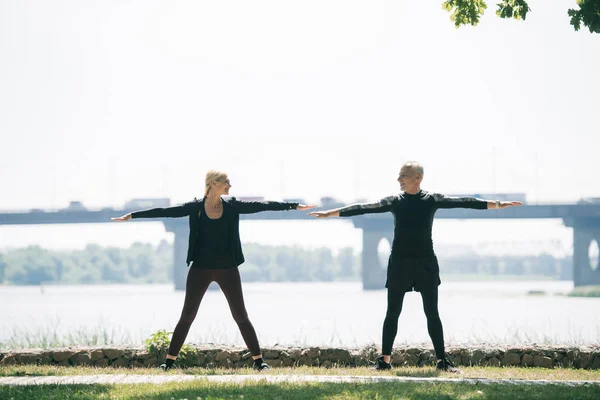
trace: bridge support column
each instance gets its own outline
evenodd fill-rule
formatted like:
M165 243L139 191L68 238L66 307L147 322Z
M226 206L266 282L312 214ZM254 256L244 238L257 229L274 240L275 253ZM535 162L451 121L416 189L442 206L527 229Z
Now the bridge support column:
M385 283L387 271L387 258L385 263L380 262L380 258L378 252L379 243L383 240L387 240L391 247L393 236L393 230L370 229L365 227L363 230L362 268L363 290L379 290L385 288Z
M189 232L189 227L187 219L175 219L171 220L165 220L164 223L167 231L175 233L173 251L173 265L172 273L175 290L185 290L186 281L188 269L186 262Z
M570 221L565 225L573 227L573 276L574 286L595 285L600 285L600 273L598 251L598 246L600 243L600 218L580 218Z

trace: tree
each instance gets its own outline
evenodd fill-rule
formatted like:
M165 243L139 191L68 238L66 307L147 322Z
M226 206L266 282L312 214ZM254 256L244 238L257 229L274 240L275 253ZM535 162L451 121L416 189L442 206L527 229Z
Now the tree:
M445 10L452 13L450 18L454 23L457 28L464 25L470 25L475 26L487 8L486 0L447 0L441 5ZM582 24L589 29L590 33L600 33L600 0L577 0L578 9L569 9L567 12L571 18L570 23L576 31L580 30ZM519 20L525 20L528 13L531 9L525 0L501 0L497 5L496 15L503 19L508 18L513 18Z

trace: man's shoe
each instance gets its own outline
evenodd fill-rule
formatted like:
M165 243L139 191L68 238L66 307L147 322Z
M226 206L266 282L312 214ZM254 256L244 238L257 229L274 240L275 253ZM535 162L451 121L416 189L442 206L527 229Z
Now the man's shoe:
M258 358L253 361L253 369L259 371L266 371L270 369L269 365L268 364L264 362L263 358Z
M389 363L385 362L383 358L383 356L381 356L377 358L375 364L375 370L391 370L391 362Z
M438 361L436 366L436 370L439 371L449 372L454 373L461 373L461 371L457 368L446 358L443 359Z

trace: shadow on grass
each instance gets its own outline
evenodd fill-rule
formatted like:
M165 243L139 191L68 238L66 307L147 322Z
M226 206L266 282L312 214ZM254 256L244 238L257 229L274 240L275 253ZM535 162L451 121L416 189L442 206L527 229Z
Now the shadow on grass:
M47 376L48 374L49 373L44 373L30 372L23 370L16 370L14 371L9 373L1 376L12 377L32 376Z
M438 377L442 375L436 370L432 368L424 368L420 369L411 369L399 370L394 373L395 376L404 377Z
M152 400L165 399L230 399L234 398L270 400L275 399L298 400L329 399L402 399L406 398L418 400L433 399L457 400L462 399L501 399L505 400L520 399L544 400L549 399L563 400L570 399L597 400L600 396L600 386L590 386L572 387L552 385L541 386L537 385L483 385L479 384L426 382L416 383L378 383L360 384L352 383L268 384L261 382L246 384L217 384L200 381L180 383L172 383L157 385L142 384L134 385L79 385L11 386L0 387L0 398L17 400L26 399L54 400L63 399L96 399L100 397L126 399L148 399Z

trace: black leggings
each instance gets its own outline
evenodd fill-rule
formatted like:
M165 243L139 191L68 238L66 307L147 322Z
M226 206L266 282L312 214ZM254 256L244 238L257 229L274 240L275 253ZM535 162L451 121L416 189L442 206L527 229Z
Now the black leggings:
M248 317L244 302L240 277L238 268L218 269L203 269L191 267L188 273L184 305L180 319L174 331L168 354L173 356L177 356L186 338L192 323L196 316L202 299L210 283L214 281L218 283L227 300L234 319L238 326L245 342L252 355L255 356L260 354L260 349L255 330Z
M442 324L439 316L438 307L438 287L434 289L421 292L425 314L427 319L428 332L432 341L437 359L443 359L445 354L443 332ZM388 289L388 306L386 315L383 326L382 345L382 355L391 355L394 341L397 333L398 321L402 308L404 297L406 292L390 289Z

